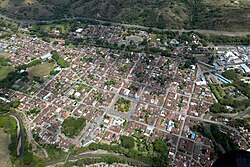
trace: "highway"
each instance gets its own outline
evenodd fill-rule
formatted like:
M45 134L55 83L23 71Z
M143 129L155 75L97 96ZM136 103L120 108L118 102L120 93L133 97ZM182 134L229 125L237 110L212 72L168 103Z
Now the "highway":
M250 35L250 33L249 31L243 32L238 32L220 31L214 30L196 29L188 29L190 30L184 29L161 29L153 27L149 27L145 26L128 24L113 22L95 19L88 18L82 17L74 17L66 18L51 20L43 20L45 21L37 20L20 20L13 18L8 17L2 14L0 14L0 18L1 18L14 22L22 24L29 24L31 25L39 23L48 23L46 24L52 23L56 21L65 21L82 20L98 22L102 24L109 24L115 26L121 26L129 28L137 28L145 30L153 29L152 30L163 32L164 31L183 32L193 32L205 34L219 35L238 36L243 36Z

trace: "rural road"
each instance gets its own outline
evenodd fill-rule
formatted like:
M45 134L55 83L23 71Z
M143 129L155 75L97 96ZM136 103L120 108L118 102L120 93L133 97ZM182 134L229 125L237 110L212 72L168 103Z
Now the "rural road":
M23 123L21 118L18 114L14 113L4 113L6 114L1 114L0 116L8 115L14 118L15 118L15 121L16 119L18 126L17 124L18 128L17 129L18 133L17 131L18 140L18 144L16 150L18 156L21 157L24 155L24 146L25 142L24 139L25 141L24 136L24 128Z
M205 34L219 35L238 36L243 36L250 35L250 32L238 32L220 31L212 30L196 29L192 29L188 30L184 29L161 29L153 27L149 27L137 25L127 24L113 22L95 19L88 18L82 17L76 17L66 18L51 20L42 21L40 20L20 20L13 18L8 17L2 14L0 14L0 18L4 19L18 23L23 24L31 24L31 25L39 23L52 23L56 21L62 21L67 20L65 21L78 20L82 20L93 21L98 22L102 24L109 24L115 26L122 26L130 28L138 28L146 30L150 29L158 31L165 31L184 32L195 32Z
M24 155L24 142L25 144L24 137L24 128L23 123L21 117L17 114L12 114L14 113L10 114L11 116L15 117L18 122L17 122L19 125L19 130L20 130L18 134L18 142L19 140L17 150L17 155L21 157Z

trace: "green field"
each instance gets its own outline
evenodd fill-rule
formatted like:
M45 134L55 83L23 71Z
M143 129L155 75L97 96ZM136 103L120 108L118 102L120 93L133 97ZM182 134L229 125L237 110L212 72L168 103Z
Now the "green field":
M44 64L37 65L33 67L27 69L28 73L29 73L29 77L31 78L36 77L40 77L38 78L42 79L46 76L49 75L51 70L53 69L54 65L55 64L49 63L42 63Z
M8 74L9 72L14 71L14 68L10 66L0 66L0 80L4 79Z
M46 32L50 32L56 29L59 29L61 33L66 33L67 25L68 24L52 24L48 25L45 25L41 26L41 29Z

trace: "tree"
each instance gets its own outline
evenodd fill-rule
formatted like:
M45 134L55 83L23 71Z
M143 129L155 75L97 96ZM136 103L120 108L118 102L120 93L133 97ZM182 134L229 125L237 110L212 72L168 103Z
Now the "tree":
M53 50L52 52L51 50L52 57L57 63L60 67L65 68L70 66L70 63L62 58L63 57L60 57L57 51Z
M171 50L169 49L165 49L167 50L163 50L161 53L162 56L169 57L171 56Z
M234 70L228 70L222 73L222 75L226 78L230 80L234 80L237 79L237 72Z
M68 117L67 120L66 118L62 124L62 134L63 132L66 136L71 137L73 137L79 134L77 133L81 133L79 132L84 128L86 124L86 120L83 118L79 118L77 119L72 117Z
M129 149L134 148L135 144L135 141L133 137L125 136L121 136L121 143L123 147Z
M33 161L33 153L28 152L28 153L25 154L23 158L23 161L25 165L30 165Z
M154 150L158 152L163 154L167 153L168 149L167 143L164 142L160 140L156 140L154 144Z
M216 113L227 113L230 111L224 107L224 106L219 103L215 103L215 105L214 103L210 109L211 112Z

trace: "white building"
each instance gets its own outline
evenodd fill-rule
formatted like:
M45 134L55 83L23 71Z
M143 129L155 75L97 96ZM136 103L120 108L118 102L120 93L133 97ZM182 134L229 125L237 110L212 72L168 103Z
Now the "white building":
M42 60L49 59L51 59L52 55L51 53L48 53L40 57Z
M80 33L84 30L82 28L78 28L76 31L76 33Z
M250 68L245 64L241 64L240 66L243 72L248 73L250 73Z

